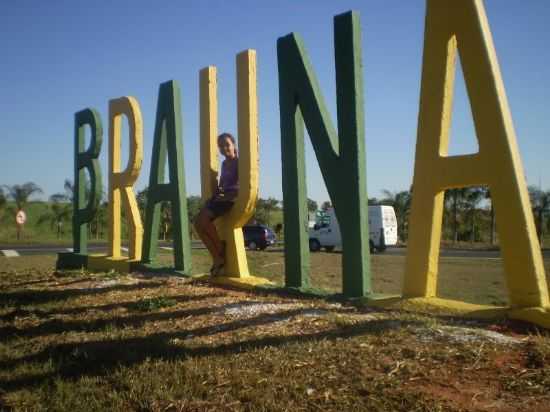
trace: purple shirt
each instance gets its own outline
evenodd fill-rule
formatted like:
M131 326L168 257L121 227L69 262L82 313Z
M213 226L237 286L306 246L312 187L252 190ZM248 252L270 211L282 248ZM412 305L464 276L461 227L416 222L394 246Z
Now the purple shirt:
M219 186L218 191L222 193L226 196L230 198L236 197L239 189L238 176L238 158L236 157L233 159L226 159L222 162L222 166L220 175Z

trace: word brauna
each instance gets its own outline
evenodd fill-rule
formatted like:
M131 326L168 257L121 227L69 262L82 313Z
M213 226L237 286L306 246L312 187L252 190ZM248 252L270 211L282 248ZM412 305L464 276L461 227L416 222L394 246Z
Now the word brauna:
M464 308L468 306L461 302L444 301L436 297L444 191L450 188L485 185L490 187L498 225L510 303L506 315L550 327L548 289L514 131L487 19L481 0L428 0L425 32L419 117L409 238L403 294L408 302ZM390 301L386 299L375 299L371 289L364 136L363 89L360 24L357 13L350 12L334 17L334 29L338 132L331 122L315 74L300 37L293 33L279 39L277 45L279 80L285 242L285 283L288 288L309 288L309 270L304 147L304 122L308 129L320 168L341 227L343 243L343 293L349 297L373 297L372 303ZM148 267L156 262L160 202L169 201L172 205L175 269L186 275L192 273L184 175L179 86L174 80L160 85L144 231L132 187L139 174L142 162L142 120L138 102L130 96L109 101L109 254L105 256L87 256L87 226L95 214L101 186L99 160L102 138L100 115L92 109L83 110L75 115L75 146L74 253L59 255L59 266L128 270L137 265ZM237 56L237 82L240 191L232 212L218 223L221 236L227 243L225 278L237 282L259 284L263 281L249 274L241 227L253 214L258 192L258 143L255 51L247 50ZM217 124L216 71L213 66L200 71L201 197L208 198L215 188L218 168L216 148ZM460 54L480 151L474 155L447 156L457 50ZM122 172L120 162L121 118L127 116L130 127L130 153L128 165ZM129 224L129 257L121 256L121 205L126 207ZM90 125L92 133L90 148L84 149L84 125ZM85 170L90 176L92 191L85 205ZM164 183L165 162L168 161L169 183Z

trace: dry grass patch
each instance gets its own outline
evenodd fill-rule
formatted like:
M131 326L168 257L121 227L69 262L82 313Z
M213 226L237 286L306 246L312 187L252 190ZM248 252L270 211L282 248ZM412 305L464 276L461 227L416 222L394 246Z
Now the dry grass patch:
M339 301L230 290L175 276L85 272L56 273L53 269L54 258L30 257L0 268L0 410L55 410L216 411L345 410L394 411L544 411L550 403L550 336L517 322L479 322L357 307ZM281 256L271 252L250 253L251 267L262 276L280 277ZM324 274L336 273L335 254L319 254L313 262L325 266ZM386 257L372 260L376 271L387 267L389 280L396 261L385 264ZM208 258L202 252L194 253L196 272L208 267ZM322 285L335 286L334 278L325 276Z

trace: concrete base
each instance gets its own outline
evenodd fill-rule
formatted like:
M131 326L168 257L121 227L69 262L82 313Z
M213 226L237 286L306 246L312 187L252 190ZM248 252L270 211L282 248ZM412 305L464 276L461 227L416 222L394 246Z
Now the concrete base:
M430 314L442 315L443 314L448 315L461 316L469 318L478 318L482 319L501 318L505 318L509 308L502 306L483 305L467 303L465 302L445 299L434 297L424 297L406 298L399 296L394 296L386 299L373 300L368 302L369 306L413 311Z
M88 260L88 255L81 254L70 252L65 252L61 253L58 253L57 258L56 265L56 269L68 270L72 270L86 268Z
M134 266L140 265L140 262L138 261L131 260L126 257L122 257L114 258L110 256L104 255L88 255L88 269L91 270L108 271L112 270L116 271L120 273L128 273L134 270Z
M211 276L207 274L195 276L194 277L201 280L206 280L210 283L216 285L229 286L242 289L250 290L254 289L258 287L267 286L273 286L274 283L264 278L254 276L238 277L216 276Z
M166 266L156 263L145 263L139 262L141 263L132 264L132 270L141 272L146 273L150 273L162 275L169 275L187 277L191 278L192 276L191 274L182 270L178 270L173 267Z
M510 318L529 322L550 330L550 308L532 307L534 308L512 309L509 312L509 316Z
M413 311L430 314L460 316L467 318L480 319L502 319L507 318L525 321L534 324L543 328L550 329L550 308L540 308L538 307L517 309L503 306L481 305L433 297L429 298L425 297L408 298L398 297L391 297L386 299L370 300L364 303L370 306Z

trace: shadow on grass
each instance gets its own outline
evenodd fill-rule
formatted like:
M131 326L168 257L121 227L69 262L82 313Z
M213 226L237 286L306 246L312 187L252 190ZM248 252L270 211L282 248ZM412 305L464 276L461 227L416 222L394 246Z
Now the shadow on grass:
M325 289L312 287L287 287L278 283L274 283L273 285L265 285L255 286L253 290L254 294L261 296L276 296L284 298L295 298L302 299L321 300L329 302L345 302L349 301L349 298L345 297L343 293L336 293ZM229 291L242 292L243 288L239 286L227 284L217 283L212 284L208 279L193 279L188 283L198 285L209 285L220 289Z
M46 318L53 315L76 315L94 311L102 311L106 312L123 308L130 310L134 310L136 305L136 300L127 301L100 305L65 308L47 310L37 309L28 310L19 308L0 316L0 321L13 321L16 317L35 316L39 318ZM226 295L219 293L210 293L208 294L190 296L169 296L170 299L178 303L183 303L193 301L219 298Z
M172 343L174 339L184 339L193 336L208 336L223 332L233 331L245 327L264 325L293 317L300 314L304 309L280 312L275 314L263 314L253 318L238 320L222 324L169 333L159 333L146 336L103 341L91 341L54 345L47 347L36 354L12 360L0 362L0 369L11 370L19 365L37 362L53 362L57 369L49 373L37 374L14 379L0 380L0 386L5 391L10 391L35 387L55 378L77 379L86 376L105 376L121 366L128 367L150 359L172 360L213 356L219 356L243 353L266 347L279 347L298 342L303 343L322 340L333 340L371 334L379 334L386 331L409 326L422 324L418 321L370 320L348 326L341 326L329 331L306 334L297 334L286 336L272 336L212 346L182 347Z
M40 279L27 281L15 283L10 283L9 286L10 288L14 288L32 285L43 283L51 282L51 281L56 279L52 277L51 277L47 278Z
M13 306L17 306L48 303L54 301L61 301L76 297L87 295L94 295L103 294L115 291L125 292L130 291L156 288L165 284L162 282L149 282L145 283L115 285L106 287L96 288L71 289L57 290L28 290L0 293L0 301L11 302Z
M190 277L180 270L177 270L174 266L166 265L154 265L150 264L148 265L140 265L135 268L136 271L139 272L140 276L144 278L158 278L169 277L173 276L185 278Z
M56 319L45 322L37 326L23 329L19 329L9 326L0 329L0 342L7 342L14 339L27 338L72 332L81 332L90 333L102 331L109 327L114 328L139 327L143 326L148 322L153 322L162 321L213 314L222 312L227 308L235 305L248 306L259 303L256 301L237 301L230 304L175 311L139 314L130 316L111 318L105 318L88 321L65 321ZM192 300L209 299L213 295L203 295ZM204 333L203 328L199 329L201 330L188 332L194 335ZM135 310L137 302L132 302L129 306ZM177 296L173 300L178 300ZM221 325L222 329L226 326ZM189 300L185 298L180 300ZM233 330L231 327L227 330Z

